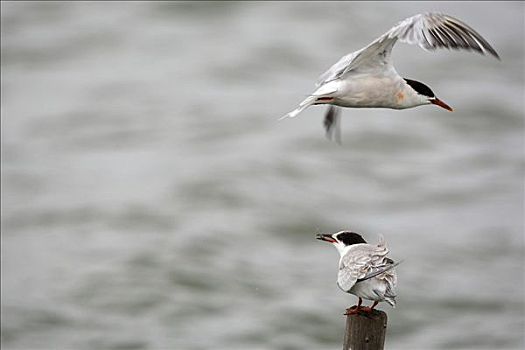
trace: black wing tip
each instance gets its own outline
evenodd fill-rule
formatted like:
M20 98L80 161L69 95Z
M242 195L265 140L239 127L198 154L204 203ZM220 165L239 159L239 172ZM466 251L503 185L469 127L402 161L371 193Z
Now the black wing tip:
M497 52L493 49L487 51L499 61L501 61L501 59Z
M453 30L458 28L465 35L473 39L476 45L468 45L466 46L460 45L457 47L450 47L450 45L444 45L448 48L459 49L464 49L469 50L469 48L474 50L483 55L486 53L488 53L493 56L500 61L502 60L499 55L496 51L487 41L483 36L463 21L453 16L447 14L441 13L426 13L432 15L436 15L444 17L443 25L448 28Z
M475 49L474 47L474 50L482 55L487 56L492 56L498 60L499 61L501 61L501 59L499 55L492 47L487 47L483 46L479 49Z
M497 52L493 49L486 48L484 47L480 49L479 48L467 47L459 47L455 48L452 48L456 50L461 50L461 49L469 51L471 50L475 51L480 54L484 56L491 56L495 58L499 61L501 61L501 59Z

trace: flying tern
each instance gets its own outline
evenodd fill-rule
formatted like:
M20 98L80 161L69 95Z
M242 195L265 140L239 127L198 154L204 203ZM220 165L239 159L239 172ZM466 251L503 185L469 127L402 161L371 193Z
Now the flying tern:
M438 48L473 50L481 54L488 53L499 59L499 56L492 46L475 30L460 20L448 15L439 13L424 13L410 17L400 22L364 48L346 55L321 75L316 85L317 89L297 106L299 107L279 119L294 117L310 106L326 104L330 105L325 115L324 124L328 138L335 137L339 142L340 138L339 117L340 109L336 107L405 109L422 105L433 104L452 111L451 107L435 96L434 92L426 85L418 81L401 77L393 65L390 52L397 41L417 45L426 50L434 50Z

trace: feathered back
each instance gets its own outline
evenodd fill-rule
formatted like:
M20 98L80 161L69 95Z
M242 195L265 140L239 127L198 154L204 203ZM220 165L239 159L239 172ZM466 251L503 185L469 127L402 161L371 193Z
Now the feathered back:
M339 287L344 291L347 291L351 289L358 279L366 278L369 273L385 267L385 258L389 251L386 246L384 238L380 238L380 243L376 246L369 244L357 244L350 246L346 254L341 257L339 265L338 282Z

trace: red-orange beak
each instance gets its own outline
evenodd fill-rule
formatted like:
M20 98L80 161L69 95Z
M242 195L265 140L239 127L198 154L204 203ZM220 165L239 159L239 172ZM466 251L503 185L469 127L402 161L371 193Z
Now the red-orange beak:
M331 243L336 243L337 241L333 238L331 234L317 234L316 237L316 239L324 241Z
M431 103L441 107L448 110L452 112L453 110L452 108L442 101L436 97L434 98L429 100Z

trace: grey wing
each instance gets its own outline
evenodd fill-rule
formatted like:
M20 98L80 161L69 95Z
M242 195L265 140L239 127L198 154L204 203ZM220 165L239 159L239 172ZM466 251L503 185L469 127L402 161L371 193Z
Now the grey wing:
M328 82L339 78L348 72L357 69L364 70L368 68L376 70L379 68L385 68L391 64L390 59L390 54L393 46L398 38L389 38L385 34L361 50L351 53L343 57L318 78L316 85L320 86Z
M370 271L372 269L383 260L384 256L388 253L388 249L384 246L374 246L366 244L359 244L353 246L346 255L341 258L337 282L340 288L345 291L349 291L359 279L365 278Z
M363 49L346 55L333 65L319 77L316 86L320 86L328 82L339 78L346 69L351 66L351 64L355 58Z
M390 38L396 38L403 42L410 44L416 44L426 50L432 50L439 48L474 50L482 54L489 53L499 59L497 52L494 49L483 37L472 28L462 21L451 16L439 13L427 13L425 14L419 14L404 20L384 34Z
M439 48L474 50L482 54L487 52L499 59L498 54L482 36L465 23L448 15L437 13L428 13L412 16L402 21L364 48L345 56L319 77L317 84L319 86L325 83L339 78L350 71L359 70L373 70L386 69L391 63L391 52L394 45L398 41L419 46L426 50L433 50Z
M402 261L395 262L388 258L385 258L385 262L382 266L378 266L374 269L366 274L363 278L359 278L355 283L360 282L373 278L386 272L391 270L400 264Z
M358 279L362 278L366 275L368 262L366 257L359 258L352 256L348 257L346 256L341 259L337 281L338 286L344 291L348 291L354 286Z

